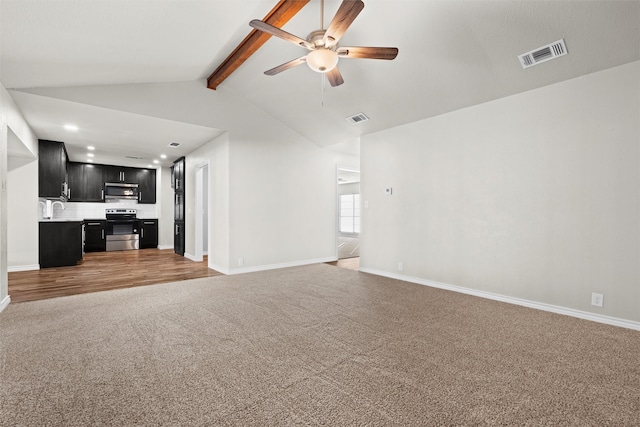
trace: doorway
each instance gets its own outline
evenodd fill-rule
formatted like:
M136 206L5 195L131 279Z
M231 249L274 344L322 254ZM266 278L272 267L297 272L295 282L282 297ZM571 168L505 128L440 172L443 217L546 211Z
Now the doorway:
M203 261L204 256L208 255L209 241L209 162L196 167L195 198L195 261L199 262Z
M360 258L360 171L351 169L338 168L337 172L338 204L337 257L339 260Z

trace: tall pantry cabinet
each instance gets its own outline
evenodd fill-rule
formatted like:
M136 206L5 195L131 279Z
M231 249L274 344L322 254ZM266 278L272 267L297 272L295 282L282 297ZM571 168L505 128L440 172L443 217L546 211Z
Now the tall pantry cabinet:
M172 170L172 182L174 190L174 252L184 256L185 250L185 158L183 157L175 161Z

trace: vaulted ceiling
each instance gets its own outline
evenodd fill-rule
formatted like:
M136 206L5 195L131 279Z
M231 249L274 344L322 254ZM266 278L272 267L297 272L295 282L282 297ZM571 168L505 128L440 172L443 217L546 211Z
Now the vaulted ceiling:
M235 126L252 122L252 110L268 115L320 147L358 140L359 136L588 74L640 59L640 1L485 1L365 0L365 8L345 34L340 45L399 47L399 56L393 61L341 59L339 65L346 84L333 88L323 82L321 76L302 65L275 76L264 76L263 71L305 54L302 48L273 37L214 91L206 89L206 79L249 32L249 20L263 17L275 6L276 0L219 1L215 0L0 0L0 80L11 94L39 138L66 141L71 159L84 162L87 144L94 145L103 156L99 161L140 167L164 152L171 160L194 149ZM569 55L524 70L516 56L563 38ZM320 0L312 0L282 28L303 38L320 26ZM325 1L325 27L337 9L340 1ZM371 120L354 126L344 118L363 111ZM79 126L77 133L63 129L66 122ZM182 142L181 147L169 151L168 142Z

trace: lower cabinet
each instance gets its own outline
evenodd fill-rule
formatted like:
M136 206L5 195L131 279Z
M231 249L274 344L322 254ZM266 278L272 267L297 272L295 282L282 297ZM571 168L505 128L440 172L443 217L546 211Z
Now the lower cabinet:
M106 220L92 220L84 219L84 231L85 235L84 244L84 252L93 252L106 251Z
M157 248L158 244L158 219L139 219L140 241L140 249L147 248Z
M174 252L180 255L184 256L185 250L185 221L174 221Z
M50 222L39 222L39 260L40 268L71 266L75 265L82 260L82 221L50 221Z

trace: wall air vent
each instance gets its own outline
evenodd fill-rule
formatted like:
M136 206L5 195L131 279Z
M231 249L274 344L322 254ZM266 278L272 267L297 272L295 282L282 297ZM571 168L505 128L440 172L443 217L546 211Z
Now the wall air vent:
M359 113L352 116L346 118L346 120L353 124L361 123L362 122L367 121L370 119L363 113Z
M172 142L167 145L170 147L175 148L181 145L181 144L176 142Z
M539 48L518 56L523 69L563 56L568 53L566 47L564 39L563 39Z

